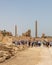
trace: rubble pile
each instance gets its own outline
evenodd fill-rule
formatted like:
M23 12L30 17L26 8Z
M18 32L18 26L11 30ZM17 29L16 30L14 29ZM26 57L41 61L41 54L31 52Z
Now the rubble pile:
M1 63L10 58L14 56L15 56L15 54L19 51L21 51L25 49L25 46L21 45L18 45L18 46L14 44L9 45L0 43L0 63Z

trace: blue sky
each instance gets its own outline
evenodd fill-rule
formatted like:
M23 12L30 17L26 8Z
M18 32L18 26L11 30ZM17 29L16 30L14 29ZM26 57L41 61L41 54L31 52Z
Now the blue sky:
M52 36L52 0L0 0L0 30L6 29L7 31L11 31L14 35L14 29L15 23L17 25L18 29L18 35L19 35L23 34L21 33L27 31L29 29L31 29L32 33L32 36L35 36L35 22L37 19L38 23L38 36L41 36L42 33L46 33L44 34Z

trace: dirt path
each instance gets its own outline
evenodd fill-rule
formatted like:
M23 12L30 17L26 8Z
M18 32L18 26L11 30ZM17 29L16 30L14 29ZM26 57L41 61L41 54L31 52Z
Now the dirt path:
M34 47L32 48L27 49L29 50L22 51L18 53L17 53L16 57L14 57L8 60L3 63L0 64L1 65L52 65L52 48L40 47L35 47L37 48Z
M42 50L38 47L36 48L30 48L27 50L23 51L19 53L17 53L17 56L8 60L5 62L0 64L1 65L36 65L40 60L40 50Z
M41 50L40 56L41 60L37 65L52 65L52 48L50 48L42 47Z

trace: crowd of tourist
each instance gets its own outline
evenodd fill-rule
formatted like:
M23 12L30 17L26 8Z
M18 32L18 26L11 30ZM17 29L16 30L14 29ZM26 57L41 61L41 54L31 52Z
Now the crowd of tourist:
M27 40L29 41L25 40L21 40L19 41L13 41L14 44L19 45L27 45L28 47L32 46L30 47L38 47L42 45L47 47L51 47L52 45L52 41L48 42L44 40L45 41L33 41Z

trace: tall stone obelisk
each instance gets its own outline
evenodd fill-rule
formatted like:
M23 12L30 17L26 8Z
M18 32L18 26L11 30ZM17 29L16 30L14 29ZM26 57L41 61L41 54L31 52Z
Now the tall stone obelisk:
M35 37L37 37L37 31L38 33L37 28L37 19L35 22Z
M15 38L17 35L17 25L15 25Z

